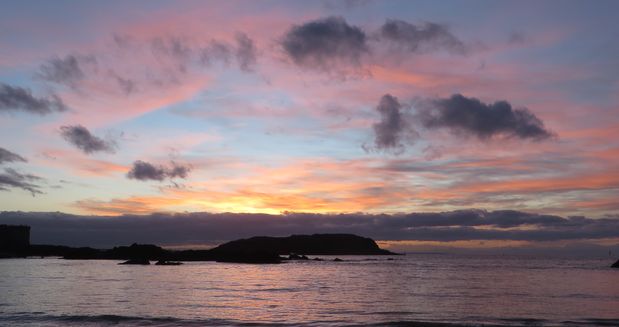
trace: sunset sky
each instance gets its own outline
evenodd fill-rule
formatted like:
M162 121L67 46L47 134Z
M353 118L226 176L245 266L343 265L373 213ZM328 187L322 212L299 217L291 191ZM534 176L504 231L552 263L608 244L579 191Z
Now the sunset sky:
M405 213L445 213L476 209L486 212L509 210L545 217L574 217L617 225L619 205L619 28L616 19L618 1L348 1L88 1L5 1L0 12L0 211L61 212L83 217L187 212L272 214L272 220L284 212L319 214L365 213L378 220ZM543 229L549 227L528 221L508 228ZM391 233L382 239L423 239ZM618 233L591 238L617 239ZM465 226L481 231L486 224ZM457 220L444 226L463 226Z

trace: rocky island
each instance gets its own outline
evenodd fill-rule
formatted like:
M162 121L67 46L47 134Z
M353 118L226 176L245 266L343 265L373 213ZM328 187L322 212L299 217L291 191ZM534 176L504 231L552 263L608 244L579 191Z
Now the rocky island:
M393 255L397 254L380 248L373 239L350 234L315 234L311 235L294 235L286 237L273 237L261 236L227 242L211 249L203 250L167 250L155 245L145 244L133 244L129 246L120 246L109 249L98 249L87 247L76 247L48 245L29 245L29 235L19 238L19 247L10 247L12 257L44 256L59 256L65 259L108 260L123 260L122 264L150 264L150 261L157 261L157 265L177 265L184 261L206 261L252 263L280 263L284 260L308 260L307 255Z
M221 245L211 250L216 253L232 253L245 252L249 250L253 251L272 252L282 255L286 255L293 253L307 255L393 255L394 253L380 248L372 239L350 234L315 234L311 235L294 235L286 237L268 237L262 236L232 241Z

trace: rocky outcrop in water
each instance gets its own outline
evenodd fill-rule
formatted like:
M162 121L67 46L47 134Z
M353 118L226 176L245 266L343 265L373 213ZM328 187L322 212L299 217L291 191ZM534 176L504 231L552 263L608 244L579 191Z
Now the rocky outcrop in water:
M119 265L150 265L150 261L148 259L142 258L138 258L136 259L132 259L119 263Z
M288 255L292 253L299 255L394 255L395 253L379 248L377 244L372 239L350 234L314 234L312 235L294 235L286 237L266 237L262 236L228 242L211 250L215 253L224 253L254 251L274 252L280 255Z
M156 262L155 265L173 266L181 265L183 264L182 262L170 261L162 260L160 260Z
M307 256L303 255L299 255L295 253L290 253L287 259L288 260L309 260L309 258Z
M619 268L619 260L618 260L613 264L612 263L611 268Z
M145 264L150 261L157 261L157 265L176 265L183 261L209 261L243 263L257 263L261 264L274 263L280 263L284 260L309 260L308 255L391 255L396 254L381 248L371 239L349 234L315 234L313 235L294 235L287 237L255 237L228 242L212 249L206 250L185 250L177 251L167 250L155 245L135 243L129 246L120 246L105 250L86 247L75 248L64 246L42 245L31 245L24 251L24 256L60 256L66 259L97 260L101 259L116 260L127 260L121 264Z

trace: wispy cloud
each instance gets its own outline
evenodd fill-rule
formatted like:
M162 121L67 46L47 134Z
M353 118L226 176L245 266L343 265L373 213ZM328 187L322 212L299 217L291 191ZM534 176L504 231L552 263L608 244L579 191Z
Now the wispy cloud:
M388 42L388 44L396 50L412 53L421 53L440 50L444 50L452 53L461 54L466 53L467 49L463 41L454 36L445 25L430 22L423 24L416 25L405 21L399 20L389 19L382 25L378 34L380 39Z
M23 157L17 154L5 149L0 147L0 164L14 162L26 162L27 160Z
M15 112L19 111L42 115L51 114L49 113L66 111L68 108L61 99L57 95L52 93L48 96L42 97L35 97L30 90L25 88L0 83L0 112Z
M4 168L4 172L0 174L0 191L10 191L13 189L21 189L30 192L32 196L43 193L40 188L39 182L43 181L43 178L30 174L23 174L12 168ZM26 158L0 147L0 165L16 162L27 162Z
M257 50L253 40L245 33L238 32L235 37L237 45L236 53L235 54L240 68L245 71L251 71L253 70L257 60Z
M0 173L0 191L8 191L12 188L17 188L25 190L29 192L34 196L37 194L43 194L39 187L36 183L43 180L42 178L35 175L29 174L23 174L11 168L5 168L4 173Z
M82 55L68 55L63 58L58 57L54 57L48 60L40 66L39 70L36 74L36 77L43 79L43 80L76 88L78 84L85 76L82 66L86 64L96 64L96 60L94 56L90 55L86 56Z

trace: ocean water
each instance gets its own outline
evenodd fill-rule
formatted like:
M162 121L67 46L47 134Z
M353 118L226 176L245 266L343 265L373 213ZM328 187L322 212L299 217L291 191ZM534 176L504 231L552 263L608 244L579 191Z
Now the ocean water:
M465 326L619 326L619 270L608 268L613 259L574 259L426 254L410 254L405 256L383 257L342 257L345 262L293 262L276 265L260 265L205 262L187 263L181 266L123 266L114 261L71 261L59 259L0 259L0 326L151 326L268 325L321 325Z

